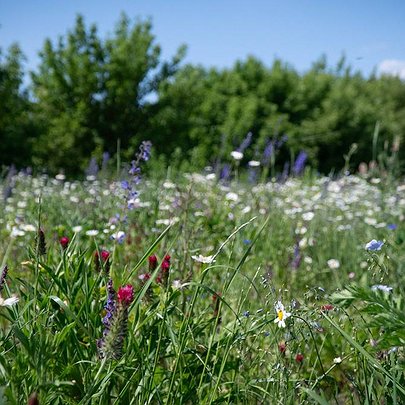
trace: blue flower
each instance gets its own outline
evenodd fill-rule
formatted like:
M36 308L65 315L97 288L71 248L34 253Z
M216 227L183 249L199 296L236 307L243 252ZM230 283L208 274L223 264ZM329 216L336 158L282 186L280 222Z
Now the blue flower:
M384 244L384 242L382 241L378 241L374 239L373 239L365 245L365 249L369 251L377 251L381 250L381 249Z
M388 224L387 227L389 230L395 230L397 229L397 225L395 224Z

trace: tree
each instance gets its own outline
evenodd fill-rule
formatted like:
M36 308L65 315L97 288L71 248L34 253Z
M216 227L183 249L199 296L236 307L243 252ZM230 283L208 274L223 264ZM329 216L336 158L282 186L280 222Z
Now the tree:
M123 14L112 37L102 40L98 37L96 25L86 28L83 17L79 15L76 20L76 25L66 38L60 37L56 45L47 39L40 55L41 61L39 72L32 75L37 115L42 132L35 149L36 163L47 167L53 172L62 168L73 174L81 173L86 165L90 156L100 156L103 151L116 152L118 138L123 149L130 153L144 137L153 132L150 127L150 116L156 105L148 100L161 81L174 74L185 50L181 49L171 62L160 63L160 47L154 44L154 37L151 32L152 27L150 21L133 23Z
M30 164L32 141L36 134L31 115L31 104L28 97L28 93L22 89L23 79L23 70L22 68L23 56L20 49L16 44L9 48L8 53L3 57L0 49L0 159L0 163L4 165L9 165L14 164L19 167L25 166Z

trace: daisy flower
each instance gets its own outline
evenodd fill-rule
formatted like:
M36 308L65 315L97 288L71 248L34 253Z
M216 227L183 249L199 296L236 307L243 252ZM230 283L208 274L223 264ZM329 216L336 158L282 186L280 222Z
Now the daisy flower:
M283 327L284 328L286 327L285 320L292 315L291 314L291 313L285 311L284 305L280 302L282 301L277 301L277 303L275 305L275 311L276 309L277 316L274 321L274 323L277 323L279 328Z
M19 298L15 296L12 296L12 297L5 299L1 297L0 298L0 306L11 306L15 304L19 301Z

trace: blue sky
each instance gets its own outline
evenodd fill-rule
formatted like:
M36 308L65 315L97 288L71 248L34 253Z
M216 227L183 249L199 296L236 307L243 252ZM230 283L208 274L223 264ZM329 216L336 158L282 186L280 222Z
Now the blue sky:
M399 0L297 0L293 1L253 0L122 0L0 0L0 47L4 50L13 42L18 42L27 58L27 69L34 69L39 62L38 53L47 37L54 40L73 27L76 13L84 14L86 24L96 23L101 36L111 34L122 10L132 18L142 18L151 17L156 41L162 46L163 58L169 58L182 43L188 46L186 61L206 66L229 67L238 59L243 59L253 54L269 66L276 56L302 72L323 54L327 56L329 64L334 65L344 52L351 67L367 75L375 68L400 74L405 80L405 0Z

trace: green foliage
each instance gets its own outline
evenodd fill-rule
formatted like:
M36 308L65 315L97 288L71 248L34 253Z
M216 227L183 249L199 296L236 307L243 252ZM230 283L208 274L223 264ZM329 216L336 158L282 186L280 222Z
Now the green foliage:
M3 55L0 48L0 157L0 161L2 165L9 165L14 164L21 167L30 163L32 143L35 133L32 121L31 110L31 104L28 97L27 91L22 89L23 75L23 56L18 46L14 45L9 48L7 55Z
M159 155L170 161L176 151L183 163L191 162L195 168L231 163L230 152L238 147L248 132L253 133L253 143L246 151L242 165L253 159L261 162L264 148L272 141L276 143L286 134L288 139L272 158L271 176L282 171L286 163L290 164L302 149L307 153L312 167L324 173L343 169L353 171L362 162L378 165L380 172L394 170L396 175L404 170L405 97L405 83L398 78L386 76L367 78L351 70L343 57L336 67L328 67L325 56L315 62L310 70L300 73L277 58L269 68L252 55L230 68L222 69L189 65L180 66L186 50L182 46L170 61L161 61L161 49L154 39L151 21L132 21L124 14L118 22L114 32L104 39L100 37L94 24L88 27L80 14L72 30L55 41L47 39L40 54L40 63L37 71L31 72L32 84L29 94L21 89L23 71L21 52L14 46L0 66L1 117L0 130L3 141L0 147L0 156L3 164L32 165L55 173L61 171L74 175L82 174L91 157L99 159L106 150L112 157L120 146L120 158L130 158L141 139L151 139ZM373 144L373 135L378 125L378 141ZM352 151L350 161L345 158Z
M146 403L314 403L376 403L382 399L391 404L403 404L405 385L404 376L404 225L401 221L405 189L402 185L380 182L374 185L359 177L347 176L338 179L309 177L291 178L284 183L247 184L238 180L225 185L212 175L179 173L172 169L162 175L148 178L136 187L140 197L133 210L128 210L121 182L101 178L79 182L15 174L11 196L5 201L0 220L0 248L2 263L9 265L8 282L1 291L1 301L15 294L21 299L12 307L0 306L0 385L4 403L24 403L35 390L41 404ZM110 358L100 359L97 342L103 335L109 273L115 289L128 283L134 286L134 299L128 310L111 324L106 348L112 350ZM275 303L280 300L291 315L285 318L285 328L276 325ZM158 281L162 274L160 263L167 254L172 257L166 284ZM374 238L385 241L380 251L365 251L364 244ZM36 238L38 221L44 231L46 249L40 249ZM109 250L108 264L95 261L95 251ZM153 253L159 258L155 271L147 262ZM112 239L118 230L126 233L122 244ZM64 249L59 242L61 235L71 239ZM387 229L386 223L397 224L397 229Z

